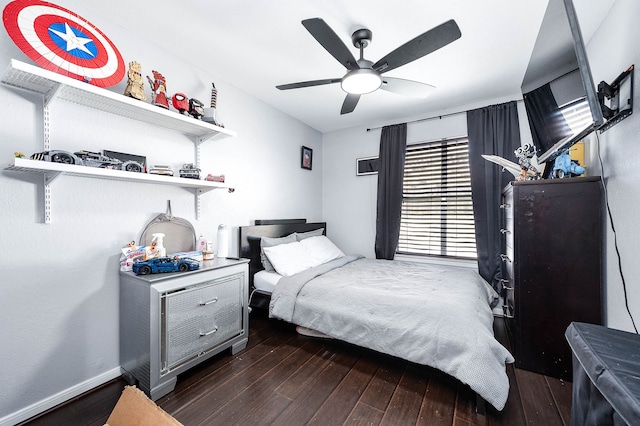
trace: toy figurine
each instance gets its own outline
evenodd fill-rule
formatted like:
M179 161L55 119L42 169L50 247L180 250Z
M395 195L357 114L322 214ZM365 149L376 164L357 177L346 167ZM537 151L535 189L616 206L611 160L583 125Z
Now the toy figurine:
M185 94L181 93L175 93L172 98L172 103L173 107L181 113L185 115L189 115L189 101Z
M202 118L204 114L204 104L200 101L194 98L190 98L192 99L189 99L189 114L195 118L198 119L202 119Z
M217 90L214 83L212 83L211 98L210 104L210 108L205 108L202 119L205 121L221 127L225 127L220 123L218 122L217 115Z
M124 95L127 96L144 101L147 99L144 90L144 83L141 72L142 68L140 64L132 60L129 65L127 84L125 90Z
M218 108L217 107L217 90L214 83L212 82L211 98L210 103L210 107L214 109Z
M554 164L553 169L551 173L550 178L561 178L568 177L577 176L581 175L585 173L585 168L579 165L579 162L571 159L568 148L554 160Z
M505 170L511 173L517 181L532 180L537 180L542 178L537 169L531 164L531 160L535 154L535 148L530 144L525 144L514 151L519 164L513 162L499 156L482 154L481 156L488 161L492 162L501 166Z
M541 179L540 173L538 171L531 163L531 160L535 154L535 149L532 145L527 143L514 151L521 169L519 177L517 179L518 181L527 180L536 180Z
M166 80L163 75L153 69L154 81L148 75L147 78L152 90L152 104L166 109L169 109L168 99L166 93Z

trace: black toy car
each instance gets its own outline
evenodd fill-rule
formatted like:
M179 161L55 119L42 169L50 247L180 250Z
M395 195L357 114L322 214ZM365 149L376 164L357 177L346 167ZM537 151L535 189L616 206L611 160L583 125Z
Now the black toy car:
M82 159L85 166L129 171L134 172L143 172L143 165L135 161L131 160L124 162L116 158L110 157L98 152L85 151L84 150L73 153L74 155Z
M52 151L47 151L36 153L30 156L30 160L45 161L59 163L70 164L83 165L83 161L78 157L70 152L59 150L50 150Z
M196 179L200 179L200 174L201 170L191 163L185 163L179 171L179 173L180 177L187 178Z
M124 162L116 158L113 158L97 152L83 151L72 153L60 150L53 150L32 154L30 159L35 160L77 165L92 167L121 170L136 172L143 172L143 165L137 161L131 160Z
M185 272L199 269L200 265L199 262L189 258L163 257L159 257L133 263L132 268L133 272L137 275L146 275L151 273L174 272Z

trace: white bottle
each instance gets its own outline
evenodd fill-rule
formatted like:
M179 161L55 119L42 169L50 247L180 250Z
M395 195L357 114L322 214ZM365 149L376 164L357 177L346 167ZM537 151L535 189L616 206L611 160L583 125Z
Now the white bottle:
M217 241L217 256L224 258L228 257L229 233L227 225L222 224L218 226Z

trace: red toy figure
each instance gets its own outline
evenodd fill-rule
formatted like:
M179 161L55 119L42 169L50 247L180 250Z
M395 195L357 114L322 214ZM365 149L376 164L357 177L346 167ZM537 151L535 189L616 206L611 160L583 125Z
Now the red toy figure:
M163 75L153 69L154 81L148 75L147 78L151 86L152 92L152 104L166 109L169 109L168 99L166 93L166 81Z
M189 101L185 94L181 93L175 93L172 98L172 103L173 107L181 113L185 115L189 115Z

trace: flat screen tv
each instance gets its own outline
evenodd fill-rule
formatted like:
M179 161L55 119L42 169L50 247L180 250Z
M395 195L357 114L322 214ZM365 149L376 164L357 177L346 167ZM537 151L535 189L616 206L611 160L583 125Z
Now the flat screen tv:
M556 157L602 125L604 120L588 63L583 37L572 0L549 0L548 4L524 79L521 87L525 106L539 163L547 162L548 167Z

